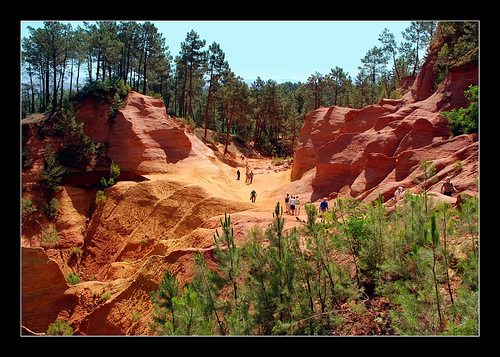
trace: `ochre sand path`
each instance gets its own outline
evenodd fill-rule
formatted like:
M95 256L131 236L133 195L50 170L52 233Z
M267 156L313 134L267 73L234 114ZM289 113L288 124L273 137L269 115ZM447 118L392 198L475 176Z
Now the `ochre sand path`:
M301 195L301 202L302 208L300 218L305 219L304 203L308 203L307 198L311 196L309 186L299 192L294 192L293 185L291 181L291 169L275 172L271 159L254 159L250 158L245 161L237 161L238 167L233 167L217 160L212 166L208 167L194 161L181 168L172 166L172 171L168 173L143 175L151 180L171 180L199 185L208 191L214 196L249 203L252 189L257 192L257 198L253 209L244 212L260 218L264 213L271 217L278 200L282 206L287 192L291 195ZM247 162L254 175L252 184L245 184L245 162ZM295 217L284 215L287 219L297 221ZM236 180L238 168L240 172L240 180Z

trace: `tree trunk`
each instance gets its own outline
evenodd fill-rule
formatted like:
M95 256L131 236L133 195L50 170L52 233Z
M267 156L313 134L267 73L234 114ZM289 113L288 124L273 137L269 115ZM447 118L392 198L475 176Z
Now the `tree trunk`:
M229 143L230 132L233 120L233 116L236 103L236 100L233 100L232 103L232 107L228 125L227 128L227 132L226 139L225 148L223 156L225 156L227 152L228 143Z
M145 52L144 59L144 64L143 87L143 94L146 95L147 83L147 52Z
M99 76L100 66L101 58L101 54L100 52L98 53L97 62L96 77L96 81L99 81Z
M258 133L260 125L260 115L257 115L255 125L254 135L253 140L254 142L253 147L255 150L258 137Z
M56 58L57 57L53 56L53 89L52 108L52 109L53 114L56 110L57 104L57 65Z
M71 65L70 78L69 93L69 97L71 97L72 93L73 76L73 70L74 60L72 57L71 61Z
M212 86L213 78L211 78L207 97L207 103L205 113L205 126L204 137L207 138L208 122L208 115L210 102Z
M400 75L396 62L396 58L394 52L393 54L393 58L394 66L396 73L396 74L398 81L399 82L401 78L400 79Z
M192 106L192 68L190 68L189 73L189 106L188 113L191 117L192 120L193 119Z
M76 91L78 95L79 89L79 81L80 71L80 67L81 63L79 59L77 69L76 88Z
M31 66L32 65L28 64L28 70L30 79L31 97L31 112L34 113L35 111L35 107L34 90L32 75Z

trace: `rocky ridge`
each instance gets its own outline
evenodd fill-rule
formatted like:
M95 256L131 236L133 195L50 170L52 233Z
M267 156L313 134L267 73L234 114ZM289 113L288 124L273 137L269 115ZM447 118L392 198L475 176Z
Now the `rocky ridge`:
M340 193L345 196L351 196L363 202L371 202L381 193L387 201L398 186L418 190L413 177L421 177L420 162L425 158L436 166L438 181L434 188L438 191L443 179L448 175L453 176L454 184L463 191L470 190L478 192L475 177L478 173L478 153L479 147L477 134L463 135L451 138L447 120L439 115L442 111L469 106L463 94L469 85L478 85L478 68L473 66L451 71L436 91L432 92L434 80L433 65L437 57L437 49L433 49L429 55L420 73L407 93L400 99L381 99L379 103L360 109L336 107L322 107L309 113L300 132L291 175L292 180L298 180L309 170L315 170L312 182L314 200L324 196L335 197Z

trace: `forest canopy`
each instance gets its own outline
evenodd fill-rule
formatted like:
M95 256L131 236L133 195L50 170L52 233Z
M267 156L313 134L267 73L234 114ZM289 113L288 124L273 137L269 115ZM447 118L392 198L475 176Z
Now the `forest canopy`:
M259 77L250 85L232 70L219 43L208 44L194 29L188 32L178 55L171 54L163 35L152 22L118 21L85 22L83 27L56 21L47 21L39 28L28 27L29 36L22 38L22 118L37 112L55 112L61 109L64 103L84 94L101 83L110 88L120 82L138 92L162 98L169 114L184 118L198 127L235 135L245 141L253 141L255 146L277 155L292 155L298 134L307 113L320 107L336 105L357 108L376 103L382 98L399 98L402 94L397 88L403 78L417 74L437 33L437 22L415 21L402 32L403 41L399 44L389 29L385 28L378 38L379 43L367 51L360 61L359 71L354 77L333 63L329 74L312 73L305 83L279 83L272 79L265 81ZM456 26L446 25L440 36L452 36Z

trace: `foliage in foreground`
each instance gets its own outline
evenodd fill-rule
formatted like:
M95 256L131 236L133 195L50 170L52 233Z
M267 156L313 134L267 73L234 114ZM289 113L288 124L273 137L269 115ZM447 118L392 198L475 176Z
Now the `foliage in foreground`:
M156 334L183 335L321 334L402 334L407 335L478 334L478 198L465 198L458 211L445 204L436 205L421 196L408 194L392 214L388 214L380 199L372 205L361 205L358 201L337 199L332 210L321 217L326 223L321 223L315 205L306 205L307 222L285 233L282 209L278 203L273 214L273 220L264 232L258 227L249 230L242 244L236 245L229 215L221 219L222 232L214 235L216 269L209 269L208 263L200 253L195 254L195 276L191 282L182 287L173 273L167 271L157 291L151 293L154 310L152 329Z

